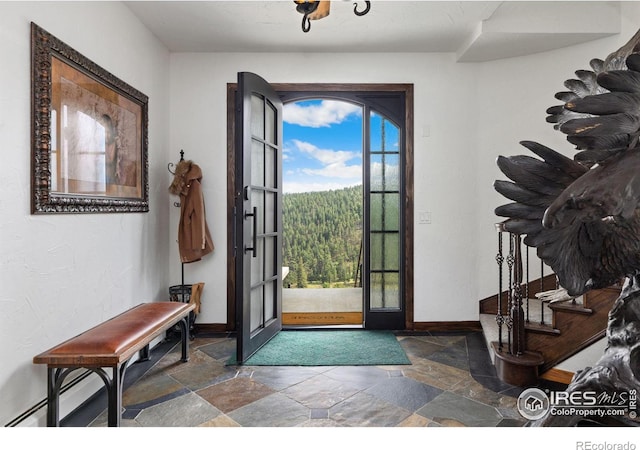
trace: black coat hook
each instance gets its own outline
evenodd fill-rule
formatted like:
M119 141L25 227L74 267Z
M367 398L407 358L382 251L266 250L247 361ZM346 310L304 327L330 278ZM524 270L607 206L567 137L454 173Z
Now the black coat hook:
M369 1L365 1L365 9L362 11L358 11L358 4L356 3L354 3L354 11L355 15L359 16L363 16L367 14L370 11L371 7L371 2Z
M169 163L168 166L168 170L171 174L175 176L175 170L173 170L171 169L175 166L173 163ZM184 150L181 149L180 154L180 161L184 161ZM182 205L178 202L175 202L173 203L175 207L179 207Z
M168 167L167 168L169 172L173 175L175 175L175 171L173 170L172 170L175 165L172 163L168 163ZM184 161L184 150L181 149L180 154L180 161Z

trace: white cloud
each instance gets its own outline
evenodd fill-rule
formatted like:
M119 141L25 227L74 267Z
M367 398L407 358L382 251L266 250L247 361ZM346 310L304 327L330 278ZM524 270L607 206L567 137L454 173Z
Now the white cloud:
M298 153L303 154L319 163L320 167L314 163L309 163L317 168L305 167L299 167L293 170L287 171L287 176L284 182L283 189L284 193L322 191L334 190L362 184L362 173L361 156L359 152L324 149L319 148L311 143L298 140L292 140L287 142L290 154ZM347 164L353 160L358 162L353 164Z
M303 106L297 103L289 103L284 105L283 114L283 120L288 123L298 125L314 128L327 127L332 125L341 123L351 115L361 115L361 107L343 101L323 100L318 104L314 104Z
M347 162L360 157L359 153L350 151L346 151L325 149L321 149L310 143L297 140L292 140L292 142L299 151L308 155L319 162L323 167L319 169L303 168L302 172L309 175L314 175L335 178L341 178L345 179L354 178L361 178L362 168L360 164L347 165Z
M303 173L310 175L314 175L318 176L338 178L343 179L350 179L358 177L361 177L362 170L360 165L342 166L336 164L334 165L328 165L321 169L303 169Z

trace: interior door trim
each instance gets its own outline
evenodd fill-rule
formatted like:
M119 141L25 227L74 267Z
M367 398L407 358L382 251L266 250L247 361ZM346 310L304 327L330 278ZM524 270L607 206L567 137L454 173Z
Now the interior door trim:
M405 183L405 208L404 271L403 275L405 299L405 330L414 330L414 271L413 267L414 255L414 126L414 101L413 84L396 84L302 83L270 83L277 92L307 92L320 94L334 92L403 92L405 96L405 127L404 131L406 138L404 177ZM235 98L237 88L237 83L227 83L227 90L227 273L227 318L226 331L236 331L235 290L236 281L235 276L234 233L235 175Z

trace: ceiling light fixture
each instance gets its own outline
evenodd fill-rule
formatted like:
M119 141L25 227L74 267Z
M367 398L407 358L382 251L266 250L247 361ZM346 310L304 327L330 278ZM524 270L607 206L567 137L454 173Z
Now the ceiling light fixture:
M294 3L297 5L296 10L302 14L303 14L302 25L302 29L306 34L310 29L310 21L321 19L329 15L331 1L317 0L294 0ZM355 15L360 16L366 15L371 9L371 1L365 1L365 9L361 11L358 10L358 4L354 2L354 11Z

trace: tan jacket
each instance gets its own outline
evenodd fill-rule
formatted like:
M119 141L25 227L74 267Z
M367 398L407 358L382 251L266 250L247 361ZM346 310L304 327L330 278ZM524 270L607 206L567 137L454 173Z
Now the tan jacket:
M186 263L198 261L204 256L212 252L214 247L206 220L204 199L201 186L202 172L199 166L191 161L179 161L176 168L174 180L169 188L169 192L180 197L181 212L178 233L178 243L181 262Z

